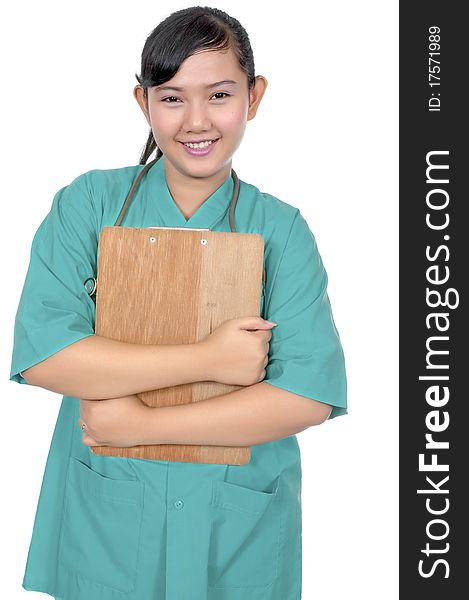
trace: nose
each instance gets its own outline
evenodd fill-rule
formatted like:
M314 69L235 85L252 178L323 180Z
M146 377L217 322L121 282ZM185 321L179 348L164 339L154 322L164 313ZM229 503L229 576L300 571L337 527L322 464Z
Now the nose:
M206 107L204 103L194 103L192 104L187 104L187 106L184 117L184 126L187 131L196 131L211 130L211 121L207 113Z

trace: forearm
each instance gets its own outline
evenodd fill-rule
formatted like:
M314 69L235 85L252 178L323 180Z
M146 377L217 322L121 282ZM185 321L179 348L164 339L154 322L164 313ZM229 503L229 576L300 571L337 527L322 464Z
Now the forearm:
M30 383L64 395L86 399L108 399L193 382L210 380L207 371L208 362L200 344L170 345L151 345L127 343L93 335L72 344L23 372L23 376Z
M149 413L145 444L184 444L234 446L249 446L265 443L297 433L313 425L322 423L328 416L332 407L324 403L297 395L264 382L255 384L220 396L189 404L152 409Z

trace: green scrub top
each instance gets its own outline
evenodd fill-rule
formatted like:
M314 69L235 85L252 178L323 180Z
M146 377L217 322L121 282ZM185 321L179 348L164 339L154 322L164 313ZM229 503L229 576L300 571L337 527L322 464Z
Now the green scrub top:
M22 587L66 600L300 600L301 592L302 549L301 542L301 464L296 435L251 447L251 460L245 465L206 464L96 456L82 441L78 398L63 396L45 468ZM345 360L326 289L328 279L312 232L298 209L240 179L240 192L234 218L238 232L262 234L265 246L266 283L262 293L261 316L279 324L272 331L265 383L334 406L329 419L347 413ZM16 314L10 380L27 385L21 372L75 342L94 334L95 304L83 283L96 275L100 228L114 225L132 183L144 165L87 171L56 192L51 208L34 235L27 274ZM153 165L141 181L122 225L130 227L167 226L229 231L229 207L234 185L231 174L187 221L168 191L163 157Z

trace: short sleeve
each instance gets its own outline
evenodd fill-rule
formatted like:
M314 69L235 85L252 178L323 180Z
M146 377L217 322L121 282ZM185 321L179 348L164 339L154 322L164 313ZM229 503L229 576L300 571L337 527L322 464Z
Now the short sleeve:
M287 241L271 286L267 291L265 318L278 324L271 329L272 335L269 348L269 362L266 368L265 382L292 392L334 406L328 419L347 414L347 385L344 355L339 335L335 325L327 290L328 278L319 253L314 236L297 208Z
M94 334L95 314L95 303L86 290L84 283L89 277L95 277L97 258L98 232L96 212L85 181L85 175L81 175L55 194L50 211L39 226L32 241L29 264L15 319L10 379L21 384L29 384L22 376L22 371L40 362L69 345L81 339Z

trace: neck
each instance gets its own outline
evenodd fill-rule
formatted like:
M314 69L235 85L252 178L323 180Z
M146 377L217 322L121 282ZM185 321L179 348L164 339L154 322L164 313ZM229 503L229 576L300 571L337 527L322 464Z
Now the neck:
M231 161L220 170L208 177L195 177L182 172L177 169L168 161L163 156L160 160L164 160L164 167L167 186L174 201L186 219L189 220L205 201L208 198L221 186L231 174Z

